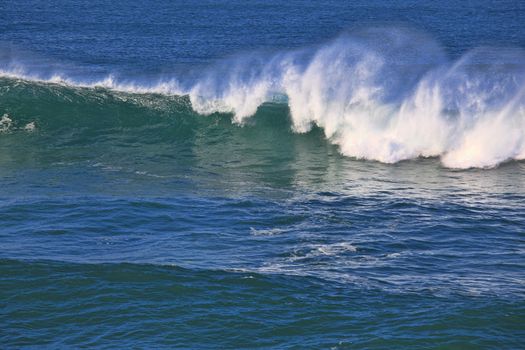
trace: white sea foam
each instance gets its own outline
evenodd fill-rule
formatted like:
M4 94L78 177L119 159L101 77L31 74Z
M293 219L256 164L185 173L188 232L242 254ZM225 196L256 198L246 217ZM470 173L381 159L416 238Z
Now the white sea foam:
M285 230L277 228L265 229L256 229L252 227L250 227L250 234L256 236L272 236L281 234L285 232Z
M24 127L24 130L28 132L31 132L35 131L36 127L35 122L29 122L31 123L27 123Z
M12 124L12 120L9 116L8 114L4 114L0 119L0 132L8 132Z
M314 246L313 246L316 250L318 252L323 255L331 256L351 252L357 252L357 248L353 245L349 243L345 242L339 242L341 243L327 244L322 244Z
M287 259L292 262L301 261L307 259L322 257L329 257L340 258L346 254L351 253L357 252L357 247L351 243L345 242L337 242L339 243L325 244L311 244L304 246L298 248L292 255L292 256Z
M23 130L27 132L31 132L35 131L36 127L35 122L31 122L26 124L23 128L19 127L17 127L12 118L9 114L5 113L0 119L0 133L6 133L14 131Z
M0 72L1 76L87 87L100 87L134 93L158 93L172 95L188 95L195 110L202 114L221 112L233 113L235 122L240 123L254 114L261 104L286 96L294 131L301 133L308 132L313 125L323 128L327 138L338 146L343 154L352 157L390 163L418 157L439 157L444 166L454 168L493 167L505 161L525 159L525 54L519 49L479 49L466 54L458 60L450 62L437 44L426 36L403 29L383 28L346 34L328 43L313 48L270 54L255 53L228 59L204 72L190 82L170 77L147 83L120 80L112 76L94 81L68 78L65 74L53 73L45 76L29 72L19 65L11 65Z

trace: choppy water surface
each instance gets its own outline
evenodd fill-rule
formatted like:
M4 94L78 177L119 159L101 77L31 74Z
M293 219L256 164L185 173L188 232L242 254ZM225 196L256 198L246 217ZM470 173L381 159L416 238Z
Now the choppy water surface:
M430 3L330 2L314 5L289 1L285 6L271 3L155 4L150 10L135 2L125 5L15 2L0 3L0 68L0 341L3 348L45 347L52 348L188 348L481 349L519 349L525 337L525 78L523 5L512 2L467 5L449 1L439 7ZM72 6L86 17L73 16Z

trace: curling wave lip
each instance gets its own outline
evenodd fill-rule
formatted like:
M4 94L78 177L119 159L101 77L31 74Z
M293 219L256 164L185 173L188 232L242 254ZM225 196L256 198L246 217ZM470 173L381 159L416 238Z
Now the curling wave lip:
M75 80L57 73L46 77L26 72L22 66L12 66L0 72L1 77L20 78L81 87L103 88L132 93L152 93L189 96L193 109L200 114L232 113L234 122L241 124L256 112L264 102L288 103L294 131L301 133L309 131L313 124L321 127L329 140L338 146L344 156L390 163L421 157L439 157L443 165L450 168L490 168L509 160L523 160L525 155L525 55L521 49L481 49L473 50L454 62L449 62L439 45L427 36L400 28L370 28L359 32L347 33L327 43L314 47L269 55L247 54L225 60L207 70L191 81L173 77L147 82L137 82L120 80L111 75L97 81Z

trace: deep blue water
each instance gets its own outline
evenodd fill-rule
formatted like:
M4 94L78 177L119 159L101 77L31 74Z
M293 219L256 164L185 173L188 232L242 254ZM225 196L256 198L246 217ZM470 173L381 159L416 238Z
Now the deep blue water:
M49 1L6 1L0 4L0 348L88 348L495 349L524 349L525 329L525 3L517 1L325 1L171 2Z

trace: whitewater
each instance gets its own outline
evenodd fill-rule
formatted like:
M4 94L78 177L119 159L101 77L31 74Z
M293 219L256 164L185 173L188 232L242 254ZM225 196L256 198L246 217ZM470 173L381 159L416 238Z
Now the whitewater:
M451 61L439 44L426 35L409 29L387 27L348 32L326 43L296 50L273 52L254 51L229 57L185 77L163 76L147 80L135 80L111 74L98 78L71 75L59 65L44 67L26 62L22 57L10 57L1 64L0 77L63 85L74 87L103 88L135 94L155 94L189 96L193 109L200 114L227 113L232 115L233 122L241 125L256 112L263 103L287 103L294 132L308 133L314 125L322 128L327 139L338 146L344 156L389 163L421 157L439 157L443 166L451 168L491 168L507 161L525 159L525 51L518 48L477 48Z

